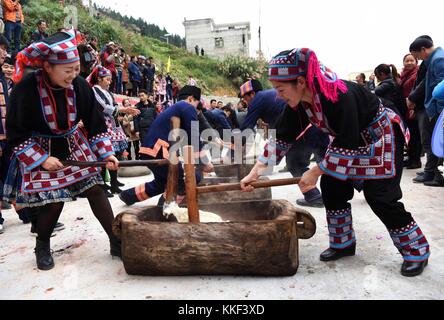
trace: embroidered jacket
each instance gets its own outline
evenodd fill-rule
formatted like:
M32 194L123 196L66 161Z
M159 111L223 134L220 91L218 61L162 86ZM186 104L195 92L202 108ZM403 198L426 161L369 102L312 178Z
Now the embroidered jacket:
M353 179L377 179L390 178L395 175L394 152L395 135L392 123L398 123L404 134L407 144L409 140L409 134L398 115L391 110L384 107L376 96L358 85L347 81L348 92L339 96L339 102L333 103L320 96L323 113L323 121L316 121L310 106L301 103L295 110L287 106L277 124L276 141L271 140L266 146L263 154L258 160L265 164L279 163L288 151L293 140L300 135L310 122L331 135L333 139L320 166L325 173L342 180Z
M125 134L122 128L116 118L118 115L118 106L114 99L114 96L108 91L102 89L97 85L93 87L93 88L96 99L99 105L99 109L104 113L105 121L108 129L108 133L111 138L112 142L122 141L126 141L127 139Z
M37 192L58 189L88 178L98 173L100 169L90 168L67 167L61 170L48 172L42 169L41 165L50 155L62 160L95 161L105 159L114 153L103 115L95 104L96 100L92 91L86 81L78 76L74 81L72 86L68 90L54 89L48 89L44 84L41 72L35 72L25 78L15 86L11 93L9 108L6 121L6 126L8 133L8 142L13 149L15 158L18 162L22 175L22 192ZM79 120L83 121L86 133L78 128Z

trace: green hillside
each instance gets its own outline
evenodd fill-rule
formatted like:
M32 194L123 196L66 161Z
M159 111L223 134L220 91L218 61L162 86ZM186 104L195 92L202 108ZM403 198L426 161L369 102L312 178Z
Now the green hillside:
M168 58L171 57L171 72L172 76L179 79L182 84L186 83L189 75L192 74L206 94L225 95L235 95L237 90L232 81L222 75L218 67L218 61L207 57L199 57L189 53L183 49L152 38L144 37L123 27L119 21L103 16L99 18L92 16L82 5L80 0L66 0L65 4L75 5L78 13L78 29L98 38L101 45L111 41L121 44L129 54L136 55L153 56L160 71L165 71ZM24 9L25 23L23 38L23 44L28 43L30 34L34 30L38 20L45 19L48 23L50 33L56 32L58 28L62 28L67 17L63 7L55 0L33 0L31 1L22 1Z

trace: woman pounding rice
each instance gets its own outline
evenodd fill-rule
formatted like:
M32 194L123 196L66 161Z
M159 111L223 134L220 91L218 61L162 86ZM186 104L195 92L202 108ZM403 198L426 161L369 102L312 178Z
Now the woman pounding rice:
M107 166L108 170L117 170L119 163L115 156L105 122L103 114L96 105L96 100L93 92L86 81L79 76L80 68L76 33L72 30L57 33L41 42L35 43L19 53L17 57L15 81L16 85L11 94L6 122L8 142L13 149L14 154L5 186L4 199L9 202L16 201L17 205L30 208L31 212L36 218L37 237L35 251L37 265L40 270L50 270L55 266L50 250L50 236L66 202L75 200L78 195L84 193L88 199L91 209L109 237L112 256L121 256L121 243L112 233L113 211L103 190L100 186L103 182L98 168L81 168L73 166L64 167L62 160L91 161L103 160L108 162ZM26 66L41 67L21 80ZM78 127L81 119L84 125L83 131Z
M408 143L409 135L399 115L384 106L378 98L359 85L351 82L339 80L336 74L321 64L312 50L304 48L282 52L272 59L269 68L269 79L280 95L288 104L276 126L276 138L267 144L264 152L248 176L240 182L245 192L253 189L249 184L257 179L269 164L279 163L296 137L311 123L333 137L333 141L328 148L324 160L303 175L300 185L301 189L315 186L320 176L323 200L326 208L330 239L330 247L320 255L321 261L329 261L355 255L356 243L355 235L352 225L352 217L350 201L353 197L353 180L364 180L363 188L365 197L371 208L386 226L395 245L402 255L404 260L400 273L405 276L415 276L421 274L427 264L430 253L428 242L410 213L406 211L400 200L403 196L400 186L403 164L403 153L404 143Z

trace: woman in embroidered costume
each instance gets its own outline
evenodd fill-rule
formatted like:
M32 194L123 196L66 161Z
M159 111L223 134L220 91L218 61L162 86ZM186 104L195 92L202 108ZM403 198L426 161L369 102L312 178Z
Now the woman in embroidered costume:
M300 183L301 189L315 186L320 176L323 200L325 204L330 237L330 248L323 252L320 257L321 261L330 261L355 254L356 242L352 222L351 206L349 202L353 197L353 180L364 180L363 188L365 197L371 208L386 226L396 246L405 259L400 272L405 276L415 276L421 274L427 264L430 252L428 243L421 230L403 204L399 201L402 197L400 182L402 174L404 143L409 141L409 134L398 115L391 110L383 106L377 97L355 83L339 80L336 74L321 64L312 50L304 48L282 52L272 59L269 68L269 78L281 97L286 100L288 104L276 126L277 130L275 139L271 139L265 148L264 152L251 172L241 183L244 191L252 190L250 183L256 180L268 166L280 161L285 155L292 141L311 123L330 135L333 139L322 162L304 174Z
M108 90L112 81L112 75L111 71L101 66L99 66L94 69L92 73L87 79L93 89L100 111L104 113L106 123L116 157L120 160L122 160L122 156L128 147L127 137L119 123L116 119L119 113L127 113L133 115L137 115L141 112L135 108L129 107L119 107L115 101L113 94ZM111 183L111 193L107 196L112 197L114 193L122 193L118 186L125 186L117 180L117 171L110 171ZM102 170L102 178L105 179L106 170Z
M100 173L100 169L95 168L63 167L61 160L93 161L102 160L108 161L107 169L118 170L118 161L115 157L103 115L96 106L94 94L86 81L79 77L80 65L75 31L71 30L57 33L41 42L33 44L18 54L16 65L15 86L11 94L6 122L8 142L13 149L13 157L4 190L4 200L11 202L15 201L19 206L28 207L37 218L36 228L38 234L35 251L38 269L47 270L54 268L54 262L50 252L50 236L66 202L75 200L82 193L86 195L92 210L109 237L111 246L111 256L121 256L120 241L112 235L113 212L109 202L100 186L103 182ZM25 66L42 67L37 71L28 75L21 80ZM84 130L79 129L79 123L82 119Z

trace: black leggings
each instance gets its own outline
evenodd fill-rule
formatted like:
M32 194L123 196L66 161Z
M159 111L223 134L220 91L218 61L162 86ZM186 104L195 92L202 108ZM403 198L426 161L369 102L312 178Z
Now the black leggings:
M404 205L400 201L402 197L402 191L400 185L402 175L403 163L404 138L399 128L395 124L394 126L396 133L396 154L395 158L396 168L396 176L390 179L372 180L368 180L364 181L364 195L373 212L375 213L388 229L399 229L404 227L411 223L413 219L410 213L406 211ZM352 181L342 181L326 175L323 175L321 179L321 187L324 203L327 210L340 210L350 208L348 202L353 198L354 192Z
M109 237L113 238L112 229L112 225L114 218L113 212L110 204L103 190L100 186L96 185L85 192L86 197L95 216L98 220ZM36 225L36 229L38 236L38 240L48 242L56 224L64 207L64 202L59 203L52 203L41 207L31 208L32 214L35 219Z

